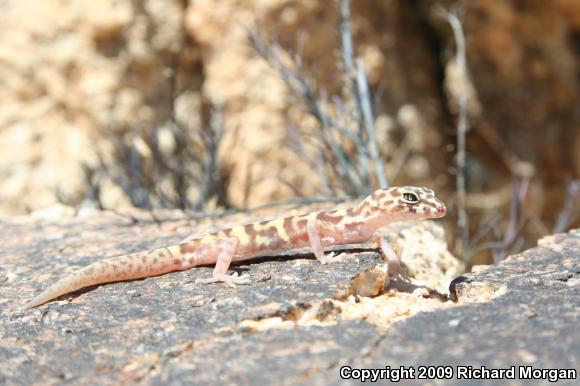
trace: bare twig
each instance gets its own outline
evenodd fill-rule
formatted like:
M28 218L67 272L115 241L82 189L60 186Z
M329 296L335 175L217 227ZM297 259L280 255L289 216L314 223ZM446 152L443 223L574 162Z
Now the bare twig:
M288 88L294 95L296 101L293 105L314 117L318 123L317 130L307 139L320 142L318 159L325 161L324 167L315 168L329 174L323 178L327 189L329 180L332 187L329 191L342 191L351 197L364 195L372 189L371 169L373 170L376 182L381 187L388 187L388 183L378 146L376 142L375 124L372 108L372 99L362 61L355 61L350 25L350 0L341 0L341 14L342 58L347 86L343 89L343 98L336 96L329 98L324 90L316 90L311 81L307 80L302 65L302 57L285 52L278 43L267 43L263 35L255 31L249 33L250 41L260 56L275 68ZM305 147L294 146L300 149L302 158L308 159L313 157L304 157ZM351 101L354 106L350 109Z
M155 127L134 129L124 135L119 135L118 131L109 130L108 136L113 148L111 156L106 158L99 152L99 173L107 177L123 190L133 206L148 209L159 208L200 209L215 197L219 197L220 190L223 184L218 155L218 150L223 134L223 125L221 121L220 108L206 101L200 112L202 119L202 126L194 128L180 122L174 115L162 129ZM173 145L165 147L161 140L161 134ZM198 190L198 196L194 197L191 192Z
M580 213L579 206L575 205L577 200L580 196L580 180L575 180L567 182L566 187L566 196L564 204L558 216L555 224L553 229L553 233L558 233L562 232L566 229L573 223Z
M198 209L202 208L208 201L217 195L219 181L219 170L218 153L219 147L224 131L224 127L222 119L222 110L223 106L217 106L205 105L203 109L204 122L201 137L202 142L205 149L202 167L202 175L203 181L199 198L195 206Z
M468 262L473 255L490 248L494 256L494 261L498 261L513 253L517 253L523 248L526 241L526 234L525 230L528 225L533 225L536 229L536 233L543 235L550 233L549 230L536 214L525 210L524 203L528 194L530 182L529 179L521 179L515 178L513 182L513 188L512 199L510 203L509 214L505 228L501 225L502 216L497 213L492 214L489 218L480 224L476 233L470 241L470 247L466 252L465 258ZM574 193L572 186L560 215L567 217L564 213L573 213ZM476 244L485 238L491 238L491 241ZM565 225L561 225L563 231L569 224Z
M365 120L368 136L368 148L372 158L380 188L387 188L389 184L385 174L383 164L378 151L376 139L376 134L374 122L374 116L372 112L371 99L368 88L367 78L364 72L364 65L360 58L357 62L357 81L359 94L361 103L361 107Z
M307 80L301 67L301 60L285 53L283 49L276 43L270 45L266 43L264 37L257 33L251 33L250 37L252 44L262 58L274 66L289 89L295 93L304 106L304 111L310 114L319 122L320 130L317 135L332 154L335 161L329 164L345 182L341 188L350 196L359 196L367 192L367 186L361 182L359 174L350 160L343 145L337 141L333 132L338 125L336 121L329 113L326 94L322 90L320 100L316 92ZM282 55L291 60L290 66L282 59Z
M358 127L358 138L364 142L365 140L369 143L363 146L359 146L359 156L364 183L369 183L369 163L367 159L367 150L373 160L374 167L378 182L380 188L385 188L389 186L381 159L377 148L374 121L374 116L372 112L372 100L368 88L368 82L366 77L362 60L357 59L355 64L352 36L350 25L350 0L341 0L341 28L343 60L346 75L350 84L351 96L354 100L356 105L352 112L353 117ZM366 125L366 133L364 129Z
M361 138L364 134L364 127L362 117L360 113L362 109L360 106L361 102L359 96L357 83L352 35L350 25L350 21L351 17L350 12L350 0L341 0L341 27L342 55L345 74L348 80L351 98L355 101L356 107L352 113L358 128L358 134Z
M457 199L458 221L457 225L463 252L467 251L469 240L469 221L466 209L466 137L468 129L468 117L467 96L468 94L467 83L466 44L462 24L456 12L450 12L442 8L439 8L440 13L444 16L451 27L453 31L456 44L456 54L455 58L460 80L459 102L459 106L457 128L457 173L456 177Z

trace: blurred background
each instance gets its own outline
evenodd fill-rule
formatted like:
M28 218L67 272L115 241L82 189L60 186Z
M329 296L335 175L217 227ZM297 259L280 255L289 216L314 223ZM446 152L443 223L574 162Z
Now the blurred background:
M192 213L245 209L282 200L312 197L317 200L362 196L376 187L390 185L416 185L432 187L451 209L445 223L452 249L466 260L489 262L534 244L539 236L578 226L580 157L580 4L579 0L420 1L416 0L299 1L277 0L106 0L98 1L50 0L1 0L0 9L0 219L18 216L58 205L76 208L117 209L130 206L148 209L177 208Z

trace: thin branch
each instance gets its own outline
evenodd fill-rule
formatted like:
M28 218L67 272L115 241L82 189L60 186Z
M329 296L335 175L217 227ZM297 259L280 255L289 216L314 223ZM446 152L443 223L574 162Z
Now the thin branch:
M575 180L567 182L566 187L566 196L564 204L561 211L558 215L556 222L553 229L553 233L558 233L562 232L570 226L575 220L579 213L578 206L574 206L576 201L580 195L580 180Z
M364 116L368 135L368 148L373 161L380 188L387 188L389 183L386 177L382 161L377 147L375 126L374 125L374 117L372 111L370 94L369 93L367 79L364 70L364 65L361 59L357 59L357 81L363 115Z
M466 137L468 129L467 86L466 43L461 21L455 12L450 12L440 7L440 12L443 14L453 31L456 44L456 54L455 58L460 80L459 103L459 107L457 127L457 168L456 183L457 191L458 229L462 243L462 249L465 253L467 249L469 240L469 221L466 209Z
M351 17L350 10L350 0L341 0L341 27L342 57L345 74L347 80L350 99L354 101L355 106L351 110L351 118L356 123L357 129L357 136L362 143L364 143L364 128L363 115L361 103L361 97L358 90L357 79L355 68L354 48L350 24ZM365 186L370 186L370 177L369 164L367 155L366 146L357 146L359 155L358 159L360 166L360 172L362 181Z
M350 24L351 15L350 14L350 0L341 0L341 32L343 60L345 73L349 83L352 99L354 99L356 106L353 110L354 120L356 122L358 129L358 134L362 137L364 130L362 117L360 113L362 109L360 106L361 102L358 95L357 84L354 60L354 53L351 29Z

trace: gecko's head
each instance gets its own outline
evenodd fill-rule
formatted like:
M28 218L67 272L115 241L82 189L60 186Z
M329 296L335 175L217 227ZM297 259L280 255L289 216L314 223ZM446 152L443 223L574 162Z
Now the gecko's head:
M379 210L390 216L394 220L418 219L427 218L436 218L443 217L446 213L446 208L445 204L435 197L434 191L428 188L422 187L413 187L407 186L403 187L395 187L377 190L364 200L376 210Z

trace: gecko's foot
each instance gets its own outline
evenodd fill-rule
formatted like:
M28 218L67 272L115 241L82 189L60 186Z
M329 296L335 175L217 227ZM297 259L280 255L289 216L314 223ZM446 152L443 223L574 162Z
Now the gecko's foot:
M324 255L324 259L320 259L321 264L326 265L324 264L329 264L338 262L342 261L345 255L344 253L338 254L338 255L334 252L332 252L327 255Z
M411 281L409 277L398 261L389 261L388 264L388 269L389 275L391 278L400 280L408 282Z
M214 274L212 278L204 279L196 279L194 284L208 284L213 283L222 282L232 288L234 288L238 285L246 285L251 284L250 276L246 274L239 276L237 272L235 272L231 275L225 274Z

